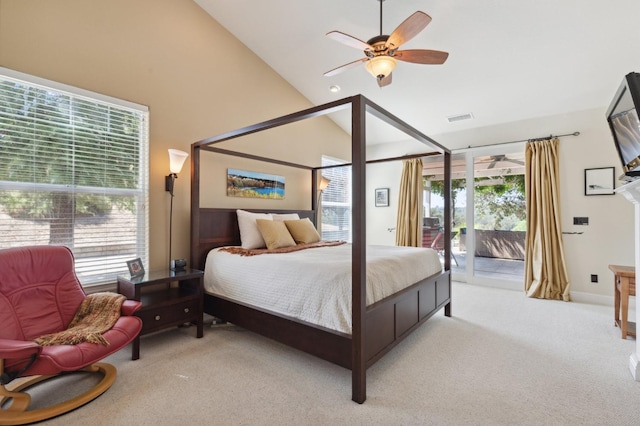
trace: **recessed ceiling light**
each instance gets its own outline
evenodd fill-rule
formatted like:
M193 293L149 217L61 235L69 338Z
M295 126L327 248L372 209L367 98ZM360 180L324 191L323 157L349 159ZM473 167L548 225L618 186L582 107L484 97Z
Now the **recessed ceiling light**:
M329 87L329 89L332 93L336 93L340 91L342 89L337 85L333 85Z

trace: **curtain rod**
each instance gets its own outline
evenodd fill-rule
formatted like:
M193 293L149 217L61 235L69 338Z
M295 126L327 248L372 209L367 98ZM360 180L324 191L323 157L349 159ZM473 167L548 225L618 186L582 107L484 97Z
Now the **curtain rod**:
M502 142L493 144L480 145L472 146L470 145L466 148L474 148L492 146L507 144L517 143L522 142L533 142L562 137L571 136L576 136L580 135L580 131L575 132L566 134L558 135L551 135L543 137L528 139L519 140L506 142Z
M371 164L385 162L418 158L443 155L442 153L436 152L426 152L428 153L408 154L400 156L384 158L380 159L368 160L364 163ZM349 162L350 163L343 163L331 165L322 166L314 167L313 170L320 170L333 168L337 168L346 166L350 166L353 164Z

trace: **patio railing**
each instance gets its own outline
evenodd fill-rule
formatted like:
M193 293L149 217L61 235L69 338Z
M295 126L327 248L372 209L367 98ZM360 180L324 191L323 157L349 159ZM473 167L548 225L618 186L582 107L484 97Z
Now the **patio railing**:
M506 259L524 260L524 252L526 232L522 231L486 230L475 230L475 256ZM461 228L460 240L459 243L460 251L466 251L466 228Z

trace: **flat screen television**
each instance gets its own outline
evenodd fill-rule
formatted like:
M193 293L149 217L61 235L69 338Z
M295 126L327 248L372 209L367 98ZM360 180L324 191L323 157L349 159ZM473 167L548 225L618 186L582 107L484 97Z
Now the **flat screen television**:
M608 109L606 115L613 137L616 148L622 164L624 175L619 178L622 180L630 180L640 178L640 73L632 72L625 76Z

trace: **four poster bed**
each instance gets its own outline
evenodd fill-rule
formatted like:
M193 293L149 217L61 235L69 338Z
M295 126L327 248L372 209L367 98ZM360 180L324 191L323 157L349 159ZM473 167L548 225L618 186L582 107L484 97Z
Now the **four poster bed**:
M450 252L450 226L445 227L445 252L443 269L436 254L437 267L428 248L390 247L402 254L378 254L379 247L366 245L365 191L354 190L365 187L366 167L365 149L366 117L370 114L425 145L430 151L424 155L442 155L445 169L445 224L450 224L450 151L384 110L360 94L200 141L192 144L191 223L191 266L205 271L204 311L209 314L352 370L352 400L362 404L366 398L366 369L373 364L415 329L443 307L446 317L451 315ZM289 253L242 256L224 251L243 244L238 222L240 213L236 209L200 207L201 193L205 186L201 181L202 151L234 156L305 169L311 174L311 210L244 209L242 215L266 213L315 222L318 174L323 168L285 162L281 160L217 148L214 144L351 107L352 125L351 145L352 189L352 243L310 248ZM255 286L260 288L260 280L271 281L262 291L274 301L295 292L305 295L320 287L320 275L330 275L328 281L340 281L337 298L327 305L345 305L350 312L340 320L314 320L304 314L305 308L301 308L299 314L286 312L278 306L261 304L244 290L252 274L259 277ZM319 266L320 270L335 271L341 259L347 258L348 292L344 292L344 277L336 278L330 274L291 271L290 266L316 263L326 252L329 257L325 266ZM241 279L241 284L230 284L250 262L256 262L258 270ZM270 279L264 268L282 257L285 266L273 266L276 275ZM296 291L286 289L278 273L292 277ZM397 258L417 257L417 264L408 267ZM308 291L298 283L305 274L311 276ZM401 279L398 271L407 269L419 271ZM324 314L322 302L310 310ZM375 280L382 281L382 291L373 287ZM407 157L393 157L374 162L399 160ZM233 285L241 285L240 291L233 294ZM390 290L384 290L385 285L397 282ZM382 259L378 265L371 258ZM307 307L308 303L302 300L301 305ZM232 292L223 291L227 285Z

